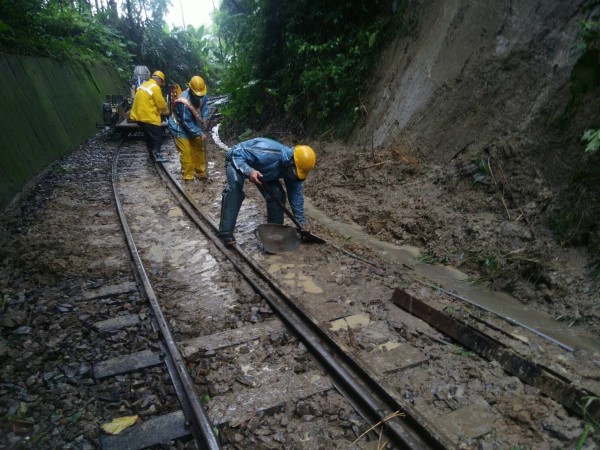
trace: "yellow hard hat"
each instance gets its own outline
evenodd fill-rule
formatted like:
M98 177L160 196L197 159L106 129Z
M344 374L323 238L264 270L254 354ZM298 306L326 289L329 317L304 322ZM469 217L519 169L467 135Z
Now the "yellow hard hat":
M294 160L298 177L299 179L304 180L307 176L309 172L313 169L316 163L316 155L314 151L310 146L304 145L298 145L294 147Z
M199 76L193 76L190 81L188 85L189 87L193 92L196 96L202 96L206 95L207 91L207 88L204 80Z
M157 77L161 79L164 83L166 80L166 78L163 72L158 70L152 74L153 77Z

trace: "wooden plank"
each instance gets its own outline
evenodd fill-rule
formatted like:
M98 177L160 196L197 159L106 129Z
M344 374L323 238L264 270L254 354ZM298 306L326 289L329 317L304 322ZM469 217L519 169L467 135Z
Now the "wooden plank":
M162 363L162 356L149 350L144 351L100 362L93 366L93 374L96 379L100 379L137 370L158 365Z
M536 387L544 394L560 403L572 412L581 416L583 412L579 404L585 404L585 397L597 397L598 393L589 392L572 384L570 380L555 372L534 362L525 359L498 341L442 312L435 309L398 288L394 292L392 298L393 303L430 324L485 359L497 361L505 371L517 377L523 382ZM600 420L600 402L591 402L585 413L595 420Z

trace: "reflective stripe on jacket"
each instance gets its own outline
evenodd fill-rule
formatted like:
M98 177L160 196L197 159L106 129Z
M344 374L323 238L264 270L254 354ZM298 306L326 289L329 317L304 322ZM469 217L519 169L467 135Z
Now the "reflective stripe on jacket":
M305 224L303 189L303 181L295 177L289 177L290 169L294 166L293 149L278 142L267 138L255 138L235 145L226 153L227 160L233 164L234 168L248 177L253 169L258 171L263 175L262 181L267 182L282 179L285 184L289 203L294 215L301 224Z
M192 139L192 138L204 135L204 133L196 120L194 112L189 109L184 102L176 102L171 116L169 119L169 129L173 137L178 138ZM203 96L200 100L189 93L189 88L182 92L180 97L190 102L194 107L199 109L200 114L200 118L208 119L208 95Z
M166 115L169 113L167 105L161 89L155 80L151 78L142 84L138 89L135 94L133 105L131 110L130 119L133 121L143 122L156 125L161 125L161 115Z

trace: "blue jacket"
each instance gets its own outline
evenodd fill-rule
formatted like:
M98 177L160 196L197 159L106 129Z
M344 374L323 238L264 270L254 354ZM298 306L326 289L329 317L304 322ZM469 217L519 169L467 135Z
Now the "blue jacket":
M169 129L173 137L177 138L192 139L196 137L204 135L204 133L197 122L194 120L194 116L188 107L182 103L175 103L172 114L168 121ZM207 105L208 96L206 95L200 99L190 94L189 88L182 92L181 97L188 99L194 107L198 108L200 113L200 118L208 119L208 103Z
M248 177L253 169L259 171L263 176L261 181L268 182L283 179L286 187L287 195L292 211L297 220L302 224L306 222L304 214L303 181L294 176L290 171L294 166L293 149L278 142L267 138L255 138L235 145L226 153L226 159L231 162L235 169Z

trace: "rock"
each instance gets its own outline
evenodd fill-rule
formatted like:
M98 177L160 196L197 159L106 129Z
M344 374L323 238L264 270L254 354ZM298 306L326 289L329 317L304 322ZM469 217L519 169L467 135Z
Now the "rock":
M26 315L25 311L12 308L8 308L4 313L0 321L0 326L7 328L16 328L24 324L26 320L27 315Z

